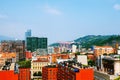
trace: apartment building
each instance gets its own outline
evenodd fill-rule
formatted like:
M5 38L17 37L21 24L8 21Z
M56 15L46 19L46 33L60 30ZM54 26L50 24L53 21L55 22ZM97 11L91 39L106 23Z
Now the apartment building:
M34 79L35 78L34 74L40 72L42 72L42 67L47 66L49 63L50 62L46 59L37 59L39 60L35 60L31 62L31 78Z
M63 61L65 62L60 62L57 66L56 68L55 66L53 67L49 66L43 67L43 71L42 76L43 80L94 80L94 72L92 68L85 67L85 65L83 68L83 65L79 63L77 63L74 61Z
M31 78L30 74L31 76L30 72L30 68L19 68L19 76L18 74L19 78L18 80L31 80Z
M25 59L25 52L24 54L25 50L25 41L23 40L9 40L7 41L1 41L1 52L6 53L16 53L16 61L22 60Z
M67 62L59 63L58 66L58 75L57 80L94 80L94 72L92 68L84 67L82 68L81 64L73 62L74 61L69 61Z
M57 69L56 65L49 65L42 68L42 80L57 80L58 67Z
M0 80L18 80L18 74L16 74L15 75L14 70L9 70L5 71L7 70L3 70L1 71L0 72Z
M97 56L105 54L110 54L114 53L114 48L110 46L94 46L94 53L95 57L99 57Z

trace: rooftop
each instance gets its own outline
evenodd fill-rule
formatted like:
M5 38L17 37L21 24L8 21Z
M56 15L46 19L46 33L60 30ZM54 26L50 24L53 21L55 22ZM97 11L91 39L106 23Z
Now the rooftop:
M61 62L58 64L64 67L67 67L74 72L79 72L80 69L87 69L89 67L81 64L81 63L73 61L63 61L65 62Z
M57 66L55 65L48 65L44 67L51 68L57 68Z
M31 62L49 62L48 59L39 59L38 60L34 60Z

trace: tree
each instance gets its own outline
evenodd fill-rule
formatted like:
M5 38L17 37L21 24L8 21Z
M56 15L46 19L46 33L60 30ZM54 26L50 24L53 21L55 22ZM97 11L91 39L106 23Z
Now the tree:
M25 61L19 61L18 63L21 69L22 68L31 68L31 61L29 60Z
M80 52L77 52L76 55L80 55Z
M120 77L119 77L114 80L120 80Z
M95 62L92 60L88 60L88 65L93 66L95 65Z

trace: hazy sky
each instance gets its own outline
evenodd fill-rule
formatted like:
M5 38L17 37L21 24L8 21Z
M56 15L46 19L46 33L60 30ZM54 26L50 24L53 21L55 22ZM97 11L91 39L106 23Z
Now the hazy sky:
M3 35L13 37L19 39L23 39L25 38L24 34L27 29L31 29L32 30L32 34L33 36L44 37L48 37L49 41L49 43L60 41L68 41L73 40L79 37L87 35L103 35L116 34L120 34L120 0L0 0L0 35Z

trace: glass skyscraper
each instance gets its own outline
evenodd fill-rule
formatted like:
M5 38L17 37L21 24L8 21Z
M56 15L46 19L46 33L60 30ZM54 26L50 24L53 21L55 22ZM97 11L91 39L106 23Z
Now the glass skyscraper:
M30 29L26 31L25 34L25 40L27 37L31 37L31 30Z

